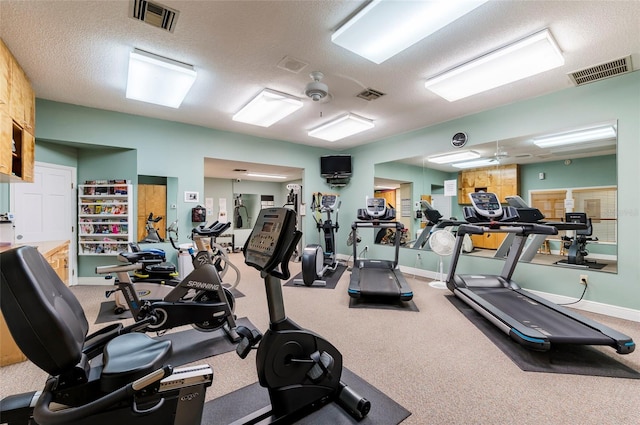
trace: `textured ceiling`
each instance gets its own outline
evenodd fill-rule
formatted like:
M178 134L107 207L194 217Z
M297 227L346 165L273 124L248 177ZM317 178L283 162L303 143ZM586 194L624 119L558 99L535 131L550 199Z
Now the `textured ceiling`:
M640 1L490 1L475 11L383 63L376 65L332 43L329 38L335 29L366 2L356 1L188 1L164 0L159 2L180 12L174 32L167 32L128 17L131 1L24 1L2 0L0 4L0 35L26 71L39 98L152 117L302 144L342 150L488 109L567 88L573 85L566 73L629 55L635 64L640 64ZM549 28L563 51L566 62L563 67L450 104L425 89L424 82L427 78L543 28ZM128 54L134 47L192 64L198 71L197 81L179 110L124 99ZM268 129L231 121L231 116L264 87L295 95L305 99L303 109ZM375 121L375 129L332 143L309 137L307 131L345 112L352 112ZM328 101L314 102L304 96L304 87L310 81L309 72L323 71L330 91ZM297 74L278 67L278 63L287 55L309 64ZM373 88L387 94L379 99L369 102L355 97L363 88Z

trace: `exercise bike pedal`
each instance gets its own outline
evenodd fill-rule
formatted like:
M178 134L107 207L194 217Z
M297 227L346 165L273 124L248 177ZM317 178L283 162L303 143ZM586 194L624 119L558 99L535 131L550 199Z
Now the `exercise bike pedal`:
M237 334L242 338L236 347L236 352L239 357L243 359L247 357L248 353L259 343L262 338L262 333L255 329L250 329L244 326L238 326L235 330Z
M325 351L321 353L318 351L316 351L309 356L314 361L314 366L307 372L307 376L314 382L317 382L326 376L331 377L331 370L333 369L334 361L333 357Z

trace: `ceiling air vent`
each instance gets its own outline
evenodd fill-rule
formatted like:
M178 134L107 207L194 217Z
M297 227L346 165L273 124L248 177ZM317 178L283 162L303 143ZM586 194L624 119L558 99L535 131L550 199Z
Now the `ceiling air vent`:
M382 92L371 88L367 88L358 94L357 97L365 100L370 101L377 99L385 95L386 94Z
M131 5L131 13L130 17L139 20L156 27L173 33L179 14L179 12L156 2L152 2L144 0L132 0Z
M597 81L630 72L632 71L631 56L627 56L622 58L591 67L568 74L574 84L577 86Z

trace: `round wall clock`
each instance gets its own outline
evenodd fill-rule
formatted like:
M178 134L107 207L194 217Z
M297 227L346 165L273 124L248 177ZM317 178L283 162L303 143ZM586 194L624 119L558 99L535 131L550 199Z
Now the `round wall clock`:
M458 132L452 137L451 142L452 146L458 148L465 146L468 140L468 137L466 133L462 132Z

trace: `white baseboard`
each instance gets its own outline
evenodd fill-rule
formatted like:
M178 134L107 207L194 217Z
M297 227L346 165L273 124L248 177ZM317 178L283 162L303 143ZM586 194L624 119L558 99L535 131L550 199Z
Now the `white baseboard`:
M570 306L570 307L582 310L633 321L640 322L640 310L638 310L586 300L582 300L579 302ZM554 294L527 289L526 290L557 304L565 304L575 301L575 298Z

